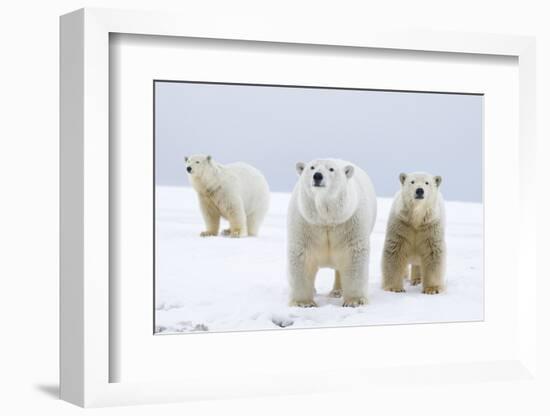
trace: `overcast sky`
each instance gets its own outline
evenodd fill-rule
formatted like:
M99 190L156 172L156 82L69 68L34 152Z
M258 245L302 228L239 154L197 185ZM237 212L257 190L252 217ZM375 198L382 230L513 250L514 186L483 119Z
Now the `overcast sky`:
M393 196L399 187L398 176L400 172L424 171L443 176L442 190L445 200L482 201L482 163L483 97L470 95L416 93L252 86L155 82L156 185L190 186L185 171L184 156L200 153L211 154L219 163L246 162L261 170L266 177L272 191L290 192L297 179L295 162L327 157L349 160L364 169L371 177L378 196Z

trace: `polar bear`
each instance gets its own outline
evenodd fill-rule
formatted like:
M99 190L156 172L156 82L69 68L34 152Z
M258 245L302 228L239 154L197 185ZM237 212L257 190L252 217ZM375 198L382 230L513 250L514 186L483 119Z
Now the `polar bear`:
M221 216L229 222L229 228L221 233L233 237L257 236L261 225L269 208L270 194L268 183L259 170L245 163L220 164L213 160L211 156L199 155L185 157L186 168L190 182L198 195L201 212L207 229L199 234L203 237L218 235Z
M327 267L335 269L335 280L330 296L337 297L343 296L343 305L352 307L367 304L368 267L370 250L370 236L375 222L377 206L375 191L369 176L361 169L349 162L332 159L319 159L306 163L298 162L296 168L299 175L299 179L293 191L289 205L287 220L287 256L291 306L310 307L317 306L314 300L315 288L315 278L319 268Z
M439 189L442 181L441 177L422 172L416 172L408 174L402 173L398 176L402 186L395 196L388 221L382 260L382 271L383 289L395 292L404 292L404 280L407 276L409 264L411 265L410 282L412 286L422 283L424 294L436 294L444 291L444 281L446 250L444 231L445 219L444 201Z

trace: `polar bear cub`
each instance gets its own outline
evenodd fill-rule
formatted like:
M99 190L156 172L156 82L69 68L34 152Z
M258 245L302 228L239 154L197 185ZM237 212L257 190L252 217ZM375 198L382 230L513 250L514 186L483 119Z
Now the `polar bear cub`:
M429 173L417 172L408 174L402 173L398 176L402 186L395 196L388 221L382 261L383 288L388 291L399 292L404 292L404 279L407 275L409 265L411 265L410 281L411 285L423 284L423 294L437 294L444 290L444 280L446 249L444 231L445 221L444 200L439 190L442 180L441 176L434 176Z
M370 237L376 218L377 203L374 188L369 177L363 170L349 162L331 159L320 159L305 163L299 162L296 166L299 177L292 194L288 209L287 226L287 256L291 306L309 307L316 306L314 299L315 291L315 279L318 269L325 267L335 269L335 279L331 296L336 297L343 295L343 305L354 307L367 303L368 266L370 250Z
M242 162L223 165L213 160L211 156L199 155L185 157L186 168L190 182L197 193L201 212L207 229L199 234L204 237L218 235L221 217L229 221L229 228L221 233L233 237L257 236L261 225L269 208L270 193L268 183L259 170Z

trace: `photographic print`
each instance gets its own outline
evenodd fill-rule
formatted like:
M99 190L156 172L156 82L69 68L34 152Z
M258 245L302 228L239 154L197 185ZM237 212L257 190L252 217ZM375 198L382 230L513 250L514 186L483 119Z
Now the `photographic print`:
M391 324L478 321L484 319L483 228L483 95L471 94L171 81L154 80L154 243L155 333L160 334L335 327Z

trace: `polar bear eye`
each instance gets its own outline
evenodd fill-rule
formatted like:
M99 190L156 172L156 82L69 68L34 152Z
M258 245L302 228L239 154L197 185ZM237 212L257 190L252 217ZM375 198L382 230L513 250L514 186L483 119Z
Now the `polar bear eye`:
M313 166L311 166L311 170L314 170L315 167Z
M411 180L411 184L414 184L415 183L414 179L412 182Z
M330 172L334 172L334 168L330 168L329 170Z
M425 182L426 185L429 185L429 182Z
M197 161L196 160L196 164L199 164L201 162Z

